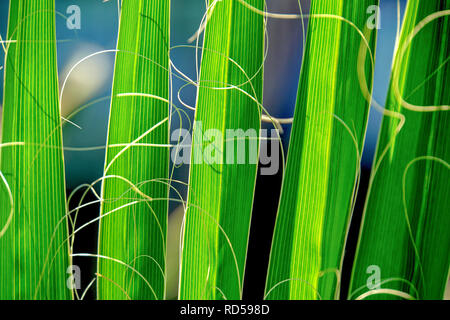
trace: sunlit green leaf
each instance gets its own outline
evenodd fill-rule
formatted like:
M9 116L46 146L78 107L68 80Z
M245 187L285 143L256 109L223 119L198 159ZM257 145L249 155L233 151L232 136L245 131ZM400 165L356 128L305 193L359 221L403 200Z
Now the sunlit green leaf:
M261 114L263 49L264 39L264 19L261 15L252 11L237 1L226 0L224 1L209 1L208 21L206 26L201 65L200 86L198 93L193 138L192 160L189 181L188 208L186 213L181 268L180 299L241 299L250 223L258 157L258 140ZM238 163L240 142L247 151L242 163ZM263 7L264 1L260 0L246 1L260 11ZM241 130L241 134L235 131L236 136L231 137L227 135L227 130Z
M376 29L367 29L367 7L379 4L375 0L355 1L341 1L312 0L305 55L303 62L293 126L272 248L266 288L266 299L332 299L338 297L343 255L349 221L353 206L369 106L369 95L367 87L371 88ZM368 84L360 87L361 77L367 79Z
M99 242L98 277L98 299L163 299L165 295L165 265L168 201L168 186L169 150L167 146L169 134L168 128L169 106L169 23L170 1L147 0L127 0L122 2L120 27L113 86L113 94L109 124L108 145L105 166Z
M383 121L365 212L353 273L349 298L374 298L443 299L450 263L450 208L449 204L450 192L448 185L449 177L450 146L448 142L450 126L449 114L450 92L448 84L450 71L449 59L450 47L450 1L427 1L409 0L407 6L400 41L396 55L386 107L387 111Z
M0 299L68 299L72 297L71 290L66 286L67 270L69 264L68 245L63 243L67 236L66 207L61 125L58 97L58 87L56 57L55 11L53 0L18 0L10 2L8 38L11 42L5 44L6 57L1 158L0 207Z

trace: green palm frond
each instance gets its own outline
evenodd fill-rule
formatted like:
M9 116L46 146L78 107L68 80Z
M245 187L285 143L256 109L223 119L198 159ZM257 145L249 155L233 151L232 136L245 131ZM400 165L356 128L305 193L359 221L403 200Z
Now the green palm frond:
M169 25L170 1L148 0L128 0L122 2L119 36L114 77L112 101L110 115L107 151L102 192L101 218L99 240L98 279L98 299L165 299L165 266L168 202L169 150Z
M258 141L261 115L264 35L264 20L261 15L250 10L237 1L226 0L224 1L209 1L208 17L202 54L200 77L193 134L192 158L189 181L189 189L183 241L179 295L179 299L237 299L241 298L256 175L258 156ZM264 1L259 0L246 1L258 9L262 10ZM244 149L249 151L245 156L245 160L238 155L241 143L245 145ZM227 135L228 130L238 130L232 138Z
M450 211L448 182L450 178L450 146L448 142L450 123L449 115L450 93L448 85L450 70L449 60L450 48L450 1L427 1L409 0L407 6L400 40L396 54L384 119L382 125L379 141L353 272L349 296L353 299L372 298L443 299L450 266Z
M63 243L67 237L66 205L61 123L58 93L54 0L33 1L29 0L10 1L8 36L9 43L4 46L6 51L5 78L1 155L0 212L0 299L70 299L73 293L66 285L66 271L69 265L68 245Z
M272 246L266 289L266 299L333 299L338 297L342 262L349 221L353 207L368 114L372 79L376 29L367 29L367 7L379 4L374 0L358 1L335 1L317 0L312 2L305 54L302 69L286 168ZM365 84L360 87L361 78L368 80Z

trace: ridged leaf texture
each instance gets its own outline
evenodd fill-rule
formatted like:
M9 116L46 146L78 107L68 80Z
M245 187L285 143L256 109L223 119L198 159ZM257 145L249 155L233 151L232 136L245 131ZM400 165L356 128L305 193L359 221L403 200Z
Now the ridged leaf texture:
M333 299L338 297L343 254L349 222L353 206L368 115L372 78L374 53L377 29L367 29L366 22L368 18L366 11L370 5L377 5L379 1L338 1L312 0L304 58L301 73L293 125L271 253L265 295L267 299ZM361 77L365 79L365 86L360 86Z
M227 0L223 1L209 1L208 20L206 27L202 55L199 87L196 106L188 197L182 252L179 299L238 299L242 297L242 288L257 168L258 154L248 150L258 150L258 140L261 117L264 33L264 19L261 15L250 10L237 1ZM238 164L238 149L240 143L245 143L246 160ZM227 130L240 129L249 136L232 137L227 136ZM260 0L247 1L250 5L262 10L264 1ZM248 130L255 130L258 136L252 136Z
M110 114L108 140L102 196L101 217L99 240L98 279L98 299L165 299L165 266L168 202L169 150L167 146L169 135L169 27L170 1L143 1L126 0L122 2L119 35L114 75L113 92Z
M450 70L449 60L450 48L450 1L424 1L410 0L407 5L400 41L396 54L386 106L387 112L384 116L379 141L353 272L349 298L392 299L402 298L411 299L443 299L450 266L450 225L449 204L450 190L448 186L449 176L450 146L448 142L450 123L449 113L450 91L448 86Z
M10 2L8 32L7 39L13 41L5 45L7 49L5 71L2 144L1 153L1 170L4 179L0 184L0 299L70 299L73 295L66 285L66 271L69 265L67 234L66 206L60 110L58 100L58 86L56 58L55 9L53 0L18 0Z

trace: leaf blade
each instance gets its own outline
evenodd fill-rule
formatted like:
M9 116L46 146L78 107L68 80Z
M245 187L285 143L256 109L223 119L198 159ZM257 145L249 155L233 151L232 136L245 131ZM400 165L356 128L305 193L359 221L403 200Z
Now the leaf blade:
M167 147L169 134L169 23L170 1L140 1L124 1L121 10L121 19L115 69L108 139L108 146L105 165L105 176L116 176L104 180L102 193L104 201L101 208L102 219L100 225L98 270L104 279L98 279L98 299L165 299L165 265L168 203L169 151ZM136 146L135 143L160 145L162 146ZM110 257L116 260L110 260L103 257Z
M188 198L183 244L179 299L240 299L242 295L242 287L257 166L257 151L261 112L259 106L262 100L262 75L264 32L263 18L236 1L209 2L211 10L205 33L200 80L194 127L192 159L190 172ZM232 144L227 145L226 130L239 130L253 137L242 137L245 144L252 143L255 150L242 164L237 164L237 138L233 137L229 140ZM212 142L214 135L204 140L200 137L209 130L216 130L217 135ZM263 9L263 1L255 0L247 2L259 9ZM218 159L213 156L208 160L208 154L212 147L218 153ZM206 162L195 163L200 159ZM203 191L206 185L209 192Z
M338 297L340 273L347 229L352 208L369 107L367 90L358 88L361 72L371 88L372 70L371 62L375 46L375 34L366 29L366 9L371 5L376 5L378 1L361 1L351 6L341 2L313 1L311 10L305 57L303 62L293 126L277 219L274 234L266 284L266 299L333 299Z
M372 175L352 276L349 298L394 299L406 296L417 299L442 299L450 265L449 245L448 190L447 186L450 150L448 144L448 106L450 99L449 91L445 84L450 70L447 63L449 51L448 45L450 1L432 2L408 1L399 46L395 60L386 107L390 114L384 117L381 130L374 171ZM379 282L375 282L369 269L372 265L379 269ZM377 288L393 290L397 294L385 294L377 292ZM425 64L422 57L428 57Z
M0 195L0 224L5 232L0 239L0 263L2 270L0 277L1 298L6 299L72 299L72 292L66 286L66 270L69 264L68 244L64 244L67 234L66 206L61 122L58 98L58 89L56 57L55 10L53 1L47 0L36 2L20 0L10 2L10 11L8 31L8 39L16 41L9 44L6 59L2 142L13 144L1 149L1 169L9 185L13 202L13 212L6 185L2 184ZM42 26L39 30L36 25Z

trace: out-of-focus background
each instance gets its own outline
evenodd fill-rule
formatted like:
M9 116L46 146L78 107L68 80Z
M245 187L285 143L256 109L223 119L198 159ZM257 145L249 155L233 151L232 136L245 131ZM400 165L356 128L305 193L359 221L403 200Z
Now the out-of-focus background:
M66 116L82 107L87 107L70 119L82 129L66 123L63 128L64 146L69 149L64 151L68 194L79 185L92 182L102 176L107 128L115 53L107 50L115 49L118 32L118 0L56 0L56 10L58 61L60 88L69 73L62 100L62 115ZM268 41L268 55L265 62L264 105L273 117L291 117L294 111L303 46L303 33L301 20L268 19L267 31ZM275 176L258 177L253 221L257 219L268 223L256 223L258 229L252 227L249 249L244 297L253 298L262 297L271 237L277 206L282 172ZM381 21L378 36L373 94L376 101L383 104L386 98L394 50L397 27L397 0L380 0ZM171 0L171 46L185 45L198 28L205 11L205 0ZM348 253L354 249L369 175L382 115L372 107L370 116L362 165L362 178L357 208L348 246ZM194 80L196 75L195 50L191 48L175 48L169 53L173 64ZM309 12L310 0L266 0L268 12L281 13L299 13L299 3L304 14ZM96 248L96 224L78 234L75 252L94 252ZM173 203L169 210L177 214L171 214L170 240L171 264L176 265L176 237L178 233L181 214ZM6 40L9 0L0 0L0 35ZM83 269L82 282L84 288L93 276L95 261L75 260ZM74 12L67 10L74 5L80 7L81 29L68 29L66 18ZM183 101L191 106L195 105L195 87L187 86L181 93ZM93 206L80 212L80 224L98 216L98 207ZM173 77L173 102L181 108L177 96L178 91L186 83L177 78ZM175 170L174 179L187 181L189 167L183 166ZM283 144L286 152L289 140L290 125L284 125ZM168 291L176 292L176 266L168 271L175 278ZM0 101L3 101L3 67L0 71ZM180 127L180 121L175 116L172 122L172 130ZM400 0L400 17L403 17L406 0ZM74 208L78 203L79 197L75 196L69 205ZM4 66L4 52L0 50L0 68ZM78 151L78 147L99 147L88 151ZM344 265L350 265L352 254L345 259ZM349 274L343 274L343 290L346 291L345 279ZM192 120L194 112L184 109ZM187 190L181 186L180 193L185 196ZM183 126L187 128L188 121L183 118ZM305 28L309 22L305 19Z

